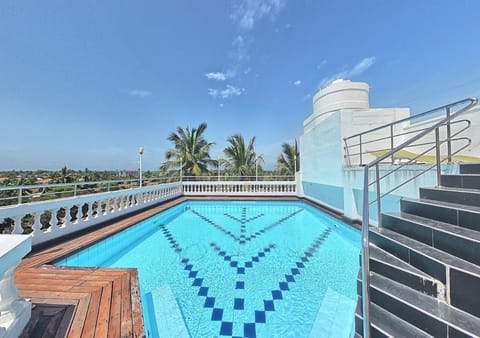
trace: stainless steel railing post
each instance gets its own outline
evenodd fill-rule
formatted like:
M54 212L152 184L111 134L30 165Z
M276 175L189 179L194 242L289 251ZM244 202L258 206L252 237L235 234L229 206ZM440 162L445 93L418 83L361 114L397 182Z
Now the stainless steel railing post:
M447 149L448 163L451 163L452 161L452 155L451 140L451 128L450 119L447 123L446 127L447 137ZM446 117L449 118L450 118L451 108L452 107L447 107L446 110Z
M381 201L380 182L380 178L379 163L377 163L375 167L376 177L376 192L377 212L377 223L380 228L381 225Z
M437 186L441 186L441 170L440 147L439 132L439 128L438 126L435 130L435 144L436 160L436 164L437 182Z
M394 147L394 141L393 128L393 124L391 124L390 127L390 149L391 151ZM394 164L394 159L395 153L392 153L391 159L391 163ZM377 176L377 180L378 178L380 176Z
M360 166L363 165L362 156L362 135L360 135L359 138L359 146Z
M364 187L366 187L363 192L363 203L362 226L362 303L363 325L363 337L370 338L370 300L369 259L369 195L368 191L369 181L369 167L366 165L364 172Z

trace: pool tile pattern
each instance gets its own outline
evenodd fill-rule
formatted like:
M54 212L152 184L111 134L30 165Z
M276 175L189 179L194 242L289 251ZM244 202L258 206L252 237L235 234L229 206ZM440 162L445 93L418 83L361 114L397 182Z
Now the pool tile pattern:
M260 261L259 257L265 257L265 253L269 253L272 249L276 248L276 244L269 244L269 246L258 252L257 256L252 256L250 260L243 263L243 266L238 264L240 263L236 260L232 260L231 255L228 255L226 251L221 249L222 248L213 242L209 245L216 251L217 251L219 256L224 257L224 260L230 262L229 265L237 270L237 274L245 274L246 268L253 268L253 263L256 262L258 263Z
M251 217L247 219L246 216L246 209L247 208L243 207L241 213L241 217L240 219L228 213L224 213L225 216L242 224L242 226L243 226L248 223L257 219L264 216L264 214L262 213L255 216Z
M284 299L284 293L290 292L290 288L296 283L295 275L300 275L305 266L316 253L319 248L332 232L328 227L318 236L304 253L295 263L294 267L290 269L284 275L284 279L278 282L278 289L271 290L271 298L263 300L263 309L258 310L254 310L254 322L243 323L243 337L256 337L257 333L257 325L267 323L267 312L275 313L275 303ZM223 321L223 316L225 309L215 304L216 298L209 294L210 288L204 284L204 279L198 277L199 271L194 269L194 265L190 263L190 258L182 258L181 261L185 271L188 271L188 278L193 279L191 286L198 287L197 295L200 297L205 297L204 309L211 308L211 321L216 322L220 322L220 327L219 336L233 337L233 333L234 323L230 321ZM259 263L261 258L265 257L266 253L270 253L277 246L273 243L260 251L248 261L244 262L242 267L237 260L232 260L232 256L215 243L213 241L210 245L231 267L237 269L237 274L240 275L244 274L246 268L254 268L254 263ZM182 251L182 249L174 237L164 225L160 225L161 231L173 250L178 253ZM233 311L245 311L245 299L237 296L232 299ZM275 226L292 217L304 209L300 209L263 229ZM235 285L235 289L240 290L245 290L245 282L241 280L237 280ZM203 219L208 223L215 225L210 221L199 214L197 215ZM192 212L196 213L193 209Z
M243 223L240 229L241 235L237 236L231 232L194 209L190 208L189 210L205 222L209 224L222 232L227 236L231 238L235 241L241 244L244 244L260 236L266 232L274 228L300 213L305 210L302 208L300 208L294 212L263 228L249 235L245 235L245 223ZM248 220L244 220L249 222L260 217L264 214L260 214L255 216ZM240 219L236 218L237 221L241 222L244 218ZM231 216L228 218L235 217L230 215Z

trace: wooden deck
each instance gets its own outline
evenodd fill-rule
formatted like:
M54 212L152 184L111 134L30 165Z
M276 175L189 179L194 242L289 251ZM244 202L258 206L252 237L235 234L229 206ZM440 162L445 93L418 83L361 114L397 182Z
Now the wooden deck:
M103 238L113 234L186 200L204 199L213 200L235 199L248 200L253 198L197 197L181 197L105 226L41 250L35 250L24 259L16 270L15 281L21 297L31 299L34 306L32 318L23 334L23 337L144 337L145 335L138 279L137 269L88 268L59 267L48 264L56 259L78 250ZM267 199L291 200L297 198L268 198L256 198L256 200Z

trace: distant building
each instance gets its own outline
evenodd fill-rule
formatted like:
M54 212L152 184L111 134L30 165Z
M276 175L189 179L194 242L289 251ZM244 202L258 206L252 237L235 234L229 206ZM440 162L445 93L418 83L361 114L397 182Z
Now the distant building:
M138 176L139 172L138 170L132 169L124 169L119 171L119 177L125 177Z

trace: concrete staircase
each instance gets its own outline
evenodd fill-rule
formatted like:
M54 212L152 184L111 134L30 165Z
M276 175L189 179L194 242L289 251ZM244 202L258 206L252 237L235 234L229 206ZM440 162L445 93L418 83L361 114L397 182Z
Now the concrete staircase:
M480 336L480 164L461 164L459 175L441 175L441 187L420 189L420 199L402 199L400 213L382 213L382 227L370 227L370 305L371 333L373 337L470 337ZM358 300L355 318L356 337L362 335L361 275L358 275L357 286Z

